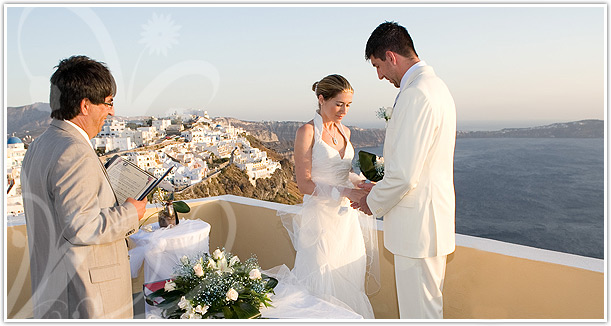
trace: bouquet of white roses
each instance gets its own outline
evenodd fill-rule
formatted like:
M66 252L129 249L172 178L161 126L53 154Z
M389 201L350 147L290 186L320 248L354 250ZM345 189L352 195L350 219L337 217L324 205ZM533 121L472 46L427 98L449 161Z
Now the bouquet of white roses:
M357 160L356 165L367 179L374 182L380 181L384 176L384 158L368 152L360 150L358 154L359 159Z
M278 283L276 279L262 274L257 259L253 256L242 263L238 257L224 250L216 249L211 256L207 253L191 258L183 256L174 274L175 278L166 282L164 287L146 296L146 303L163 309L163 318L199 319L204 318L238 318L243 319L260 317L260 308L272 306L270 296ZM159 297L164 300L159 302Z

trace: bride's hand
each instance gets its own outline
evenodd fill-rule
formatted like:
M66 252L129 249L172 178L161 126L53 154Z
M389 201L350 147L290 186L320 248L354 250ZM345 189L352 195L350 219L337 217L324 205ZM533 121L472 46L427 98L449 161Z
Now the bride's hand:
M360 202L362 198L367 196L369 192L369 189L355 188L354 189L350 189L346 197L350 200L352 204Z
M363 181L356 186L360 188L361 189L366 190L368 193L374 187L376 183L374 182L367 182Z

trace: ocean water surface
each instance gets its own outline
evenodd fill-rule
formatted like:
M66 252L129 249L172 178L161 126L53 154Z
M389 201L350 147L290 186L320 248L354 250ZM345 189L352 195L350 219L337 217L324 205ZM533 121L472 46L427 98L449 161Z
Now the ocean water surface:
M456 196L456 233L492 239L534 247L603 259L604 255L604 139L502 138L480 138L476 139L457 139L455 152L454 177ZM382 147L354 149L357 154L360 149L382 155Z

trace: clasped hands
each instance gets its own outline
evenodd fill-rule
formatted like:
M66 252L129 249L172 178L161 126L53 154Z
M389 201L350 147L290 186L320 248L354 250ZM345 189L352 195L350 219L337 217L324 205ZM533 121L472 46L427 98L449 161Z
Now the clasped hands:
M359 210L368 215L373 215L367 203L367 197L369 193L375 184L376 183L367 183L363 181L356 185L358 188L351 189L347 195L347 196L351 203L351 207Z

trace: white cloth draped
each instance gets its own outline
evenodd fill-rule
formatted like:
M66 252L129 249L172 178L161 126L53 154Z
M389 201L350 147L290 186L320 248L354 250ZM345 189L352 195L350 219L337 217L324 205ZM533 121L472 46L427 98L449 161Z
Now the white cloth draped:
M209 252L209 239L210 225L204 221L198 220L180 220L179 224L171 228L160 228L158 223L151 223L153 232L148 232L142 229L129 237L137 244L135 248L129 251L131 272L133 278L137 277L140 269L144 261L144 282L148 283L170 278L176 267L180 262L180 258L184 255L191 256Z

